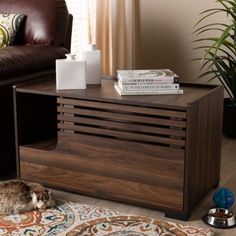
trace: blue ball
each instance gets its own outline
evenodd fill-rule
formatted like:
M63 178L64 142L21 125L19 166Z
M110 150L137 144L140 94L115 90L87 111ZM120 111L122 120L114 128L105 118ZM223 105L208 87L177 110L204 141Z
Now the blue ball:
M216 207L221 208L225 208L227 209L231 207L234 203L234 195L232 191L226 188L220 188L214 193L213 197L213 201Z

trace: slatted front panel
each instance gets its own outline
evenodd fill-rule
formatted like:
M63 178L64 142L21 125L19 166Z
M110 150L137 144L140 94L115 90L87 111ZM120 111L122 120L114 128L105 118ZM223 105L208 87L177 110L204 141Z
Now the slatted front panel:
M175 147L176 148L185 149L185 138L186 134L185 130L186 126L186 112L174 110L164 109L148 108L140 106L127 105L103 102L80 100L65 98L58 98L58 126L59 132L70 132L98 136L109 137L114 139L127 140L133 142Z
M70 189L83 193L106 198L140 204L145 206L182 211L184 199L183 193L184 185L184 166L186 134L186 112L182 111L121 104L108 102L82 100L78 99L59 97L57 101L58 119L58 140L57 147L51 155L47 152L37 153L35 158L30 157L35 166L29 165L23 167L29 170L39 168L35 176L41 178L44 183ZM22 155L26 164L28 163L28 156L22 148ZM39 162L37 156L41 157ZM23 177L28 178L27 174Z

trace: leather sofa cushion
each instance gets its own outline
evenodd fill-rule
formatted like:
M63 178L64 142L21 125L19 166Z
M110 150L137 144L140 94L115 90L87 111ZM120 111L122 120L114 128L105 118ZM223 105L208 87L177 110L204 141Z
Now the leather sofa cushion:
M19 28L25 32L20 35L23 36L21 44L49 44L59 46L63 46L67 30L66 28L69 20L69 16L65 1L66 0L0 0L0 13L20 13L25 15L26 17L24 28Z
M55 60L61 58L65 58L65 54L69 52L65 48L61 47L50 46L42 45L35 46L27 45L20 46L13 46L0 49L0 79L23 75L26 74L30 74L35 72L42 71L50 69L55 69Z

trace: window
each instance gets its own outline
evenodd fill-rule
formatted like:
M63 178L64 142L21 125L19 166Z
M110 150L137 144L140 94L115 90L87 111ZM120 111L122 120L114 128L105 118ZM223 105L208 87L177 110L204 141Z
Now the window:
M96 24L96 0L66 0L69 12L73 15L73 21L72 38L71 53L76 54L77 54L79 59L81 59L82 54L82 50L86 47L88 43L95 43L96 39L95 40Z

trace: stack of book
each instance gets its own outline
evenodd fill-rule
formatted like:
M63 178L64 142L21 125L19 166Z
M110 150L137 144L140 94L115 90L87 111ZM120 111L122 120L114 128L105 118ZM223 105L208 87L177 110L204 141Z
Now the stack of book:
M115 83L114 86L117 92L121 95L146 95L169 94L183 94L183 90L179 86L179 77L172 71L168 69L155 69L151 70L117 70L117 76L118 82Z

